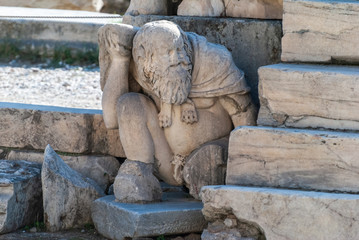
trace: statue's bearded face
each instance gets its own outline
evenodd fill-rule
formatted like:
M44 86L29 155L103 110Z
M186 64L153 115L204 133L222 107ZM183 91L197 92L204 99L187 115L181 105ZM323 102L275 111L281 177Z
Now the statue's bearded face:
M192 65L189 53L186 44L189 44L188 40L183 38L183 35L177 27L177 25L171 24L170 27L176 26L176 28L164 29L159 27L151 29L144 34L144 38L139 39L136 35L134 42L137 49L134 48L133 55L136 62L137 70L144 73L142 75L144 79L139 79L140 85L148 90L152 91L164 102L174 104L181 104L186 101L188 95L191 87L191 77Z

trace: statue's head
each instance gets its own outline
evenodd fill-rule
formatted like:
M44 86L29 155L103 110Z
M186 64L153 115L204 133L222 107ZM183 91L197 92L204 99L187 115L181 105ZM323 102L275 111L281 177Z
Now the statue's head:
M191 86L192 58L192 47L185 32L177 25L168 21L158 21L145 24L137 33L134 39L133 46L133 56L139 76L138 80L141 86L146 89L152 91L166 103L181 104L185 101L189 93Z

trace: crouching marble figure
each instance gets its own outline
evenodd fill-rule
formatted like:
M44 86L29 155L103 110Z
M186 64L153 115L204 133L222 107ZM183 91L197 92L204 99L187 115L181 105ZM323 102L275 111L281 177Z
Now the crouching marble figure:
M228 136L234 126L255 124L257 111L251 100L243 72L236 67L229 52L225 47L207 42L205 38L193 33L187 33L174 23L167 21L158 21L145 24L141 29L122 24L107 24L99 30L100 60L103 115L106 127L110 129L119 129L120 137L127 159L120 169L114 185L115 196L121 202L147 202L161 200L161 190L159 182L155 176L172 185L183 185L182 170L190 153L205 143Z

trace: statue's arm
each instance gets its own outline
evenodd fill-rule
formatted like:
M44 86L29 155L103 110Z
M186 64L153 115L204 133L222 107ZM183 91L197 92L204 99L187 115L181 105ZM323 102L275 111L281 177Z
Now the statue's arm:
M118 124L116 106L117 101L120 96L129 91L129 76L133 39L138 29L129 25L119 24L107 24L99 29L98 35L99 45L99 62L101 71L100 72L100 80L101 88L103 92L102 99L103 116L105 124L108 129L118 129Z

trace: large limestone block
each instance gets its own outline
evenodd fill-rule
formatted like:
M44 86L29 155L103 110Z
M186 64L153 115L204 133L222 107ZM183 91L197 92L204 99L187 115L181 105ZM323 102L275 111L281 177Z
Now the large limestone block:
M182 16L203 16L216 17L223 16L225 13L225 9L224 2L221 0L183 0L181 4L180 4L178 8L177 15Z
M113 183L118 171L120 166L119 161L115 158L111 156L85 155L59 155L70 167L84 176L94 180L104 191ZM25 150L11 150L8 154L6 158L8 160L24 160L32 162L43 163L44 158L44 154L42 152L38 152Z
M41 165L24 161L12 161L0 160L0 234L13 231L23 226L32 224L37 221L42 214L42 193L40 177Z
M118 130L107 130L104 123L101 111L97 110L79 109L45 106L23 104L5 103L0 103L0 146L15 148L22 148L43 150L48 143L56 150L63 152L74 153L97 153L119 157L125 157L120 139Z
M226 184L233 185L267 186L272 187L295 188L317 190L332 191L359 192L359 187L357 183L359 180L359 163L357 160L359 153L359 134L355 133L344 133L325 131L317 131L292 129L261 127L241 127L233 131L230 138Z
M283 0L239 0L241 1L235 0L224 0L226 8L226 16L233 17L251 18L268 19L282 19L283 11Z
M207 220L214 221L231 211L240 221L258 225L264 233L267 240L310 239L340 240L357 239L359 235L359 196L350 194L341 194L286 190L262 188L236 187L234 186L215 186L202 188L202 200L204 204L203 213Z
M260 78L259 91L261 106L259 113L258 120L258 125L295 127L298 128L321 128L351 130L359 130L359 67L310 65L284 64L279 64L260 68L258 72Z
M35 8L56 9L82 10L87 11L95 11L95 7L92 4L92 0L1 0L1 6L25 7Z
M123 240L131 238L151 237L156 236L182 234L194 232L201 232L205 226L206 222L203 217L201 210L203 206L201 202L185 199L174 199L158 203L140 204L129 204L116 202L113 194L96 200L92 206L92 216L96 229L105 237L116 240Z
M67 165L53 150L50 146L47 146L45 152L45 157L42 168L41 177L43 195L44 221L48 231L56 231L74 228L78 227L82 227L86 224L92 222L91 217L91 205L93 201L100 197L104 196L104 191L92 180L81 175Z
M44 149L48 143L50 144L57 150L65 152L81 153L89 150L89 138L91 131L91 119L90 115L66 112L44 111L32 109L8 108L0 108L0 146L19 148L25 148Z
M354 63L359 63L359 1L353 0L341 1L343 0L285 0L284 5L283 26L284 36L282 40L282 61L295 62L340 62L342 61Z

